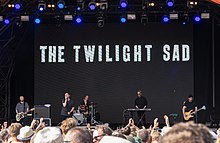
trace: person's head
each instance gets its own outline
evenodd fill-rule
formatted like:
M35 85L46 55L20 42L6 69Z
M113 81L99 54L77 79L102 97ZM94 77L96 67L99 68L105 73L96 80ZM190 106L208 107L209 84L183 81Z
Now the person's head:
M34 138L34 143L63 143L63 137L60 129L56 127L46 127L44 128L38 132Z
M142 141L142 143L147 143L149 141L150 137L149 133L147 129L141 129L140 131L139 129L137 136L138 134L138 136Z
M137 91L137 96L140 97L142 96L142 91L140 90Z
M191 93L188 97L188 101L191 102L193 101L193 97Z
M112 135L112 131L113 133L112 129L107 126L103 125L99 125L101 126L97 126L93 133L93 142L98 143L99 143L103 136L108 135Z
M6 121L3 123L3 127L4 129L8 127L8 122Z
M19 123L13 123L9 126L9 130L8 130L11 137L17 137L19 134L20 130L22 127L23 126Z
M87 94L84 98L84 100L88 100L87 101L89 100L89 96Z
M77 124L75 119L73 118L68 118L64 120L63 120L60 127L62 131L63 134L65 135L68 131L69 130L74 127L76 127Z
M2 143L7 143L8 142L9 134L7 130L5 129L1 131L0 134L0 141L2 141Z
M189 122L185 123L180 123L176 124L164 135L159 139L159 143L183 143L181 142L188 143L213 143L213 141L210 132L209 134L209 130L205 125L201 124L196 124L192 122Z
M130 127L125 127L121 129L120 132L121 133L125 135L130 135L131 131Z
M92 136L89 131L85 129L79 128L75 127L77 128L73 128L68 131L64 138L64 143L66 142L67 143L92 143Z
M21 95L19 98L20 102L24 102L24 96Z
M20 131L18 136L17 137L18 140L24 143L29 143L31 139L34 134L34 133L33 129L29 126L25 126L21 128L20 127Z
M64 95L65 98L70 98L70 94L66 92Z
M152 142L157 143L155 142L159 142L159 139L161 135L159 132L155 131L151 134L151 136Z

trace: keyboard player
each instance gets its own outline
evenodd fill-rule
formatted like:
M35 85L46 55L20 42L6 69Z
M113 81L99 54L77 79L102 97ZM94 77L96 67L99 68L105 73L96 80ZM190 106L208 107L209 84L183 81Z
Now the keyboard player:
M135 100L135 108L138 109L146 109L148 107L148 103L145 97L143 97L142 92L143 91L139 90L137 92L137 98ZM144 126L146 124L145 113L144 111L139 111L137 112L138 120L138 126Z

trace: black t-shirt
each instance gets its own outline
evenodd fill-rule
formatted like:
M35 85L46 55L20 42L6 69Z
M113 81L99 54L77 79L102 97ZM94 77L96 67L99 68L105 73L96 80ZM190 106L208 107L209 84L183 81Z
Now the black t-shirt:
M145 97L141 96L142 97L137 97L135 101L135 106L138 106L140 108L144 108L145 105L147 109L148 103Z
M184 104L184 106L186 106L185 112L187 112L191 110L195 110L196 105L194 101L192 102L186 101Z
M68 112L72 109L73 106L74 108L73 101L74 100L69 99L71 100L67 101L67 103L66 107L62 107L64 106L62 104L61 115L68 116ZM65 100L63 98L62 103L63 104Z

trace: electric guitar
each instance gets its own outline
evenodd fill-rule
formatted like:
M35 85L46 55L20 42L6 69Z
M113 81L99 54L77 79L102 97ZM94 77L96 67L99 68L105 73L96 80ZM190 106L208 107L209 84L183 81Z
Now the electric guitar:
M187 112L184 112L183 117L185 118L183 119L187 121L192 118L193 118L196 113L202 110L206 110L206 106L201 106L203 107L197 110L198 111L193 111L193 109Z
M16 114L16 121L19 121L24 118L27 113L35 110L35 108L31 108L31 109L25 112L21 112Z

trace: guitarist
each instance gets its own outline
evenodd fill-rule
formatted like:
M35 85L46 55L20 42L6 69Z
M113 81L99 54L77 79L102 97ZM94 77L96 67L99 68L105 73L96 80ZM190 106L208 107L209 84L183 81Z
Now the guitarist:
M25 111L26 113L29 109L29 106L27 102L24 101L24 96L20 96L19 99L20 101L17 103L16 108L16 114L23 114L23 112L25 117ZM23 118L18 122L21 123L24 127L26 124L26 120L27 119Z
M195 111L196 112L197 111L197 107L195 102L194 101L192 94L191 93L188 97L188 100L186 101L184 101L182 110L184 118L185 117L187 116L187 111L188 113L191 109L193 113ZM194 119L195 115L192 116L194 117L192 117L187 120L184 119L184 121L195 121L195 117Z

